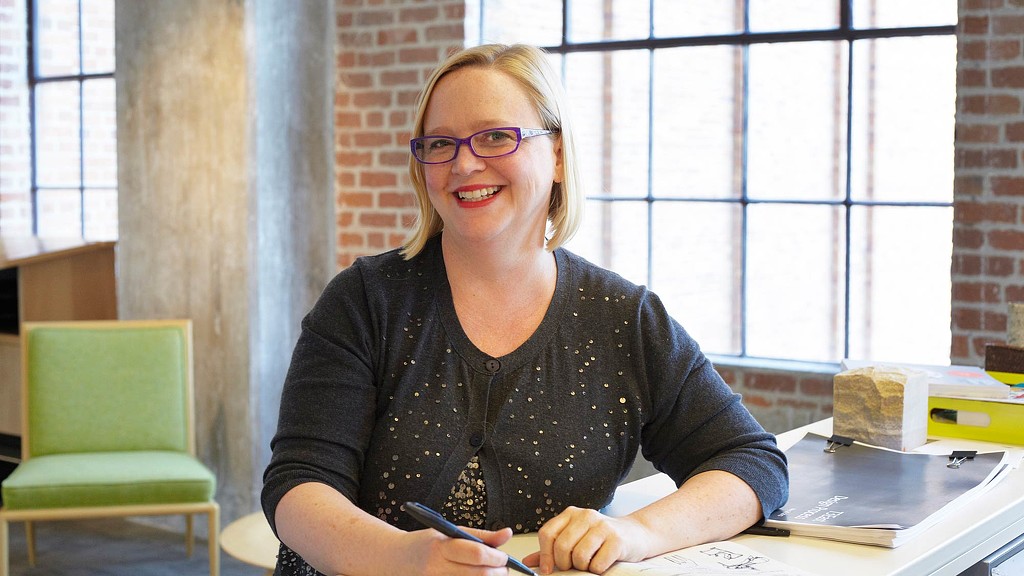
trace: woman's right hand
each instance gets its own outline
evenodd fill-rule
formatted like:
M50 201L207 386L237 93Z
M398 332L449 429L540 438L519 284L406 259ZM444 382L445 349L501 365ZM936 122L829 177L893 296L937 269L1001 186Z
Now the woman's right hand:
M513 536L510 528L494 531L463 528L463 530L481 539L486 545L463 539L449 538L432 529L425 529L406 533L402 538L406 542L398 548L403 551L402 562L407 568L406 574L419 574L425 576L507 576L507 554L497 549Z

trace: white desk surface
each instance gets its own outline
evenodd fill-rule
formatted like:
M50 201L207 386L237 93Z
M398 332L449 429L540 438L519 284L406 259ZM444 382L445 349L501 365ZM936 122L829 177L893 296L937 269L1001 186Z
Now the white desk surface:
M743 535L735 537L735 541L777 560L808 572L825 576L917 576L930 574L954 576L973 565L1024 532L1024 470L1017 469L990 490L978 496L972 503L895 549L845 543L805 537L774 537ZM612 515L624 515L674 490L674 483L665 475L659 474L621 486L607 512ZM828 419L778 435L779 446L787 450L809 431L827 436L831 435L832 420ZM1007 447L987 443L953 439L934 439L944 449L933 453L948 453L953 449L998 450ZM536 549L535 535L517 536L502 549L520 558Z

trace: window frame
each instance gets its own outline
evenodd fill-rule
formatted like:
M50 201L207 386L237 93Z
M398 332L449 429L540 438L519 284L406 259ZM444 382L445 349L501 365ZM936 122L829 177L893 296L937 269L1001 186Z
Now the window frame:
M647 218L647 285L653 285L654 211L658 203L722 203L740 206L741 234L739 240L739 353L716 353L711 356L741 363L753 360L784 364L795 363L802 365L833 365L833 363L775 357L753 356L748 353L748 233L747 228L749 207L756 205L804 205L841 207L845 222L844 255L842 354L849 357L851 342L851 247L852 243L851 220L855 207L952 208L954 202L855 199L852 188L854 96L855 44L859 41L908 37L955 36L956 24L902 27L854 28L853 0L838 0L839 24L833 29L750 32L750 0L743 0L743 31L738 33L669 37L656 37L654 29L654 0L649 1L648 38L641 39L570 42L570 0L561 0L562 23L560 44L541 46L546 51L560 56L562 77L566 75L566 55L585 52L608 53L631 50L645 50L649 53L648 90L648 162L651 163L654 128L654 54L656 50L687 47L729 46L741 48L742 68L742 139L740 191L737 197L719 198L653 195L652 171L648 170L646 195L618 196L611 194L587 195L586 201L613 204L617 202L645 202ZM759 44L817 42L822 41L845 43L846 59L845 148L844 198L809 200L769 198L752 198L747 194L749 130L748 124L750 47ZM484 33L487 14L486 0L481 1L478 30Z
M41 43L38 38L39 24L39 10L36 4L41 0L27 0L26 6L27 20L27 82L29 97L30 206L32 236L38 236L40 216L39 193L46 190L67 190L72 186L40 186L38 177L37 92L37 86L60 83L78 83L78 167L79 227L80 237L85 238L87 229L86 208L86 194L89 189L110 190L110 186L87 186L85 180L85 108L85 82L101 79L115 80L115 71L83 73L83 48L84 44L83 29L82 0L77 0L78 44L78 73L46 76L39 73L39 62L38 53ZM114 182L114 191L118 183Z

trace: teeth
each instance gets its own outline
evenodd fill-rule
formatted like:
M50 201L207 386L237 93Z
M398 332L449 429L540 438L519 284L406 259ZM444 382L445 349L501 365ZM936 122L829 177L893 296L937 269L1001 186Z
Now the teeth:
M500 188L498 185L493 187L483 188L470 191L459 191L458 194L460 200L467 201L479 201L488 198L497 192Z

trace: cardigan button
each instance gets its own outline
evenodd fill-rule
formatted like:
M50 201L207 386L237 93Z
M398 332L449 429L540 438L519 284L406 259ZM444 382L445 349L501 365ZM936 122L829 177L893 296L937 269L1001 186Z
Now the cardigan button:
M498 372L501 368L501 364L499 360L495 359L489 359L484 364L485 368L489 373L493 374Z
M471 434L469 440L470 444L474 447L478 447L482 445L484 441L484 434L481 432L475 432Z

